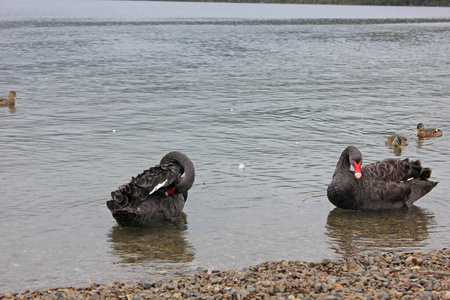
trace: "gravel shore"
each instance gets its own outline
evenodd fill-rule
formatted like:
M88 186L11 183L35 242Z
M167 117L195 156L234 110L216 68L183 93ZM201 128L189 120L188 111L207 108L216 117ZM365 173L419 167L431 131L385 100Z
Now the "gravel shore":
M325 259L319 262L270 261L240 270L219 271L213 270L201 270L157 281L101 284L95 284L80 288L65 287L23 292L25 293L0 295L0 299L122 299L126 300L153 299L331 299L439 299L450 300L450 249L444 249L427 252L403 253L388 253L357 256L346 259L333 260Z

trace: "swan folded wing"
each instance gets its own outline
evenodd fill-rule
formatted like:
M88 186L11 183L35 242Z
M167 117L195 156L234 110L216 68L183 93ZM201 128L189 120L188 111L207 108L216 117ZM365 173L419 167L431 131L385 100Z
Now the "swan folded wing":
M178 178L179 177L184 173L184 170L182 166L176 161L172 159L165 156L161 161L160 163L160 167L162 170L169 171Z
M175 165L171 166L160 165L156 166L145 171L136 178L136 185L141 188L146 188L146 195L152 194L162 189L165 190L169 189L170 186L174 185L178 181L180 176L179 172L181 167Z
M423 170L421 166L420 161L416 161L410 162L409 159L400 160L398 159L385 159L385 160L373 163L365 166L362 170L364 177L376 180L392 182L397 182L406 181L412 178L420 178Z

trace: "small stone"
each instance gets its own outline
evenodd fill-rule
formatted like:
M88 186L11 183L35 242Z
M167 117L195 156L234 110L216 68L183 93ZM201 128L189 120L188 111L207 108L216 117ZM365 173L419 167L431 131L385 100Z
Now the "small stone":
M443 300L450 300L450 291L446 291L442 297Z
M330 278L327 280L327 284L330 285L334 285L332 286L336 285L336 280L334 278Z
M389 294L386 292L381 292L376 294L375 293L375 298L378 299L389 299Z
M309 294L309 291L307 289L303 288L299 288L298 291L299 293L307 295L305 294Z

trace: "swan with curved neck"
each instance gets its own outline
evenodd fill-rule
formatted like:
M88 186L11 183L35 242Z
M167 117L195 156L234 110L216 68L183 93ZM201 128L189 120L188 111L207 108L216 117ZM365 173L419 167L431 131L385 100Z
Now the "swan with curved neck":
M129 183L121 186L115 191L111 193L112 200L107 201L107 206L118 223L122 226L149 226L166 220L173 221L181 214L188 196L188 191L193 185L195 178L195 169L191 160L185 154L175 151L167 154L161 159L160 164L146 170L135 178L133 177Z
M332 180L327 189L327 195L330 202L338 207L346 209L380 210L389 209L410 208L412 204L432 190L437 184L437 182L430 181L431 169L427 168L422 168L420 161L414 161L394 159L387 159L361 167L362 161L362 154L355 146L349 146L342 153L338 161ZM350 171L351 166L354 166L354 171Z

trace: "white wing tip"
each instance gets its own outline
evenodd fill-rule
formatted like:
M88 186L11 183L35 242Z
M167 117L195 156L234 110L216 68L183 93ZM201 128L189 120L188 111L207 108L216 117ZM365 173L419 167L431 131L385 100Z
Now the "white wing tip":
M165 185L167 182L167 178L164 182L160 183L153 188L152 191L149 192L149 195L153 194L155 192Z

